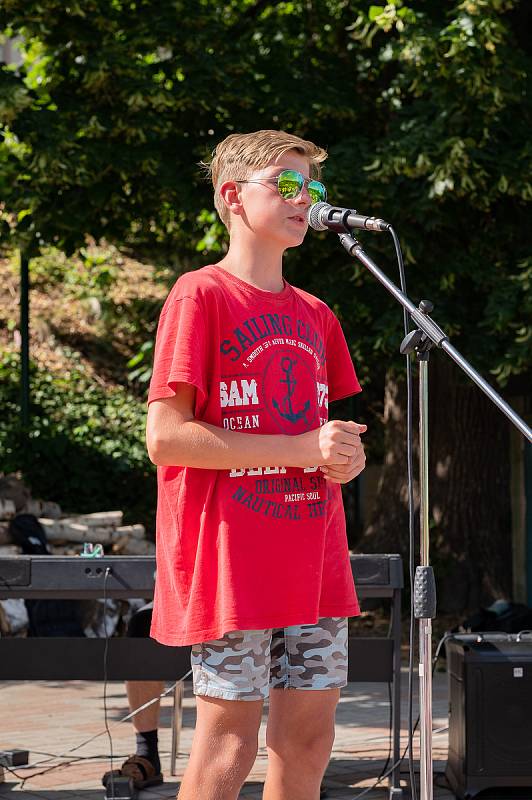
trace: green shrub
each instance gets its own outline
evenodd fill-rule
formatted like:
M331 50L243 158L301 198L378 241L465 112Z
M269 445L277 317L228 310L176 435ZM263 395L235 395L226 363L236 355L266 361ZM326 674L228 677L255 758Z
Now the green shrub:
M23 428L20 417L20 362L17 354L4 350L0 355L0 406L3 412L0 418L0 470L6 473L20 470L34 497L57 501L64 511L86 513L98 510L123 509L125 522L141 522L147 525L148 531L153 530L156 498L156 471L148 457L145 445L146 405L121 387L103 388L94 382L74 360L71 370L63 374L50 374L32 364L30 370L31 390L30 423L28 430Z

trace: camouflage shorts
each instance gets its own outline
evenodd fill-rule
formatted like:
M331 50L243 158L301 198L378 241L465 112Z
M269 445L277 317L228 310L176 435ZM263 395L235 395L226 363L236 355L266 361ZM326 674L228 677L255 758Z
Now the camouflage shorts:
M192 665L194 694L230 700L260 700L268 697L269 688L323 689L344 687L347 682L347 618L343 617L320 618L316 624L290 626L285 628L238 631L227 632L222 639L205 642L192 646L191 661Z

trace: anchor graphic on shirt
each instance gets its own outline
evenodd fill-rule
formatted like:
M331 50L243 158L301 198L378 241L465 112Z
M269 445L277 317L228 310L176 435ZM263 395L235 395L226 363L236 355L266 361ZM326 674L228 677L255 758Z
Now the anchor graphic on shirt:
M281 403L283 411L274 397L272 400L272 404L282 417L293 423L302 418L310 408L310 402L308 399L301 411L295 412L292 407L292 397L296 387L297 381L292 375L293 368L297 363L297 359L293 360L288 357L284 357L281 362L281 368L287 377L279 381L287 385L287 393Z

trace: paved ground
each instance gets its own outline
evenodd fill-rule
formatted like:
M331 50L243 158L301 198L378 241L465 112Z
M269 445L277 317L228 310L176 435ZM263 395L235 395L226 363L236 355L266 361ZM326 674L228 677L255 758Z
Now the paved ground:
M8 773L0 787L0 800L20 798L40 798L48 800L100 800L105 796L100 781L101 774L109 767L109 740L105 733L68 756L83 756L84 760L41 774L51 764L44 761L48 756L62 754L104 729L102 684L83 682L5 682L0 684L0 749L30 749L30 763L42 762L38 767L26 770L17 769L18 778ZM364 789L372 786L382 769L388 753L388 692L385 684L350 684L343 692L337 712L335 745L325 779L329 800L352 800ZM163 703L160 743L163 767L167 777L164 786L140 793L140 800L158 800L175 797L187 761L195 720L195 703L190 684L186 685L182 732L176 778L170 778L169 758L171 731L172 701L168 698ZM108 707L115 763L132 751L134 739L131 724L117 722L128 713L123 683L111 683L108 688ZM240 798L260 800L267 763L264 734L267 711L265 707L259 742L260 749L253 769L241 792ZM447 724L446 674L440 673L436 675L434 690L434 727L436 731ZM444 770L447 750L447 734L445 730L434 735L435 774ZM364 795L369 800L383 800L389 796L385 785ZM449 800L454 797L447 789L435 787L434 800ZM403 709L403 721L406 717L406 704ZM405 787L404 800L410 795Z

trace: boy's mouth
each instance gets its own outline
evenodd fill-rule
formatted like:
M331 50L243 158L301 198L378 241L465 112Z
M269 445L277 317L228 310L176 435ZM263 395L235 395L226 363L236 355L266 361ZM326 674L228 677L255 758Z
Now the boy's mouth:
M302 215L295 215L288 218L296 221L302 223L306 222L306 217L305 217Z

